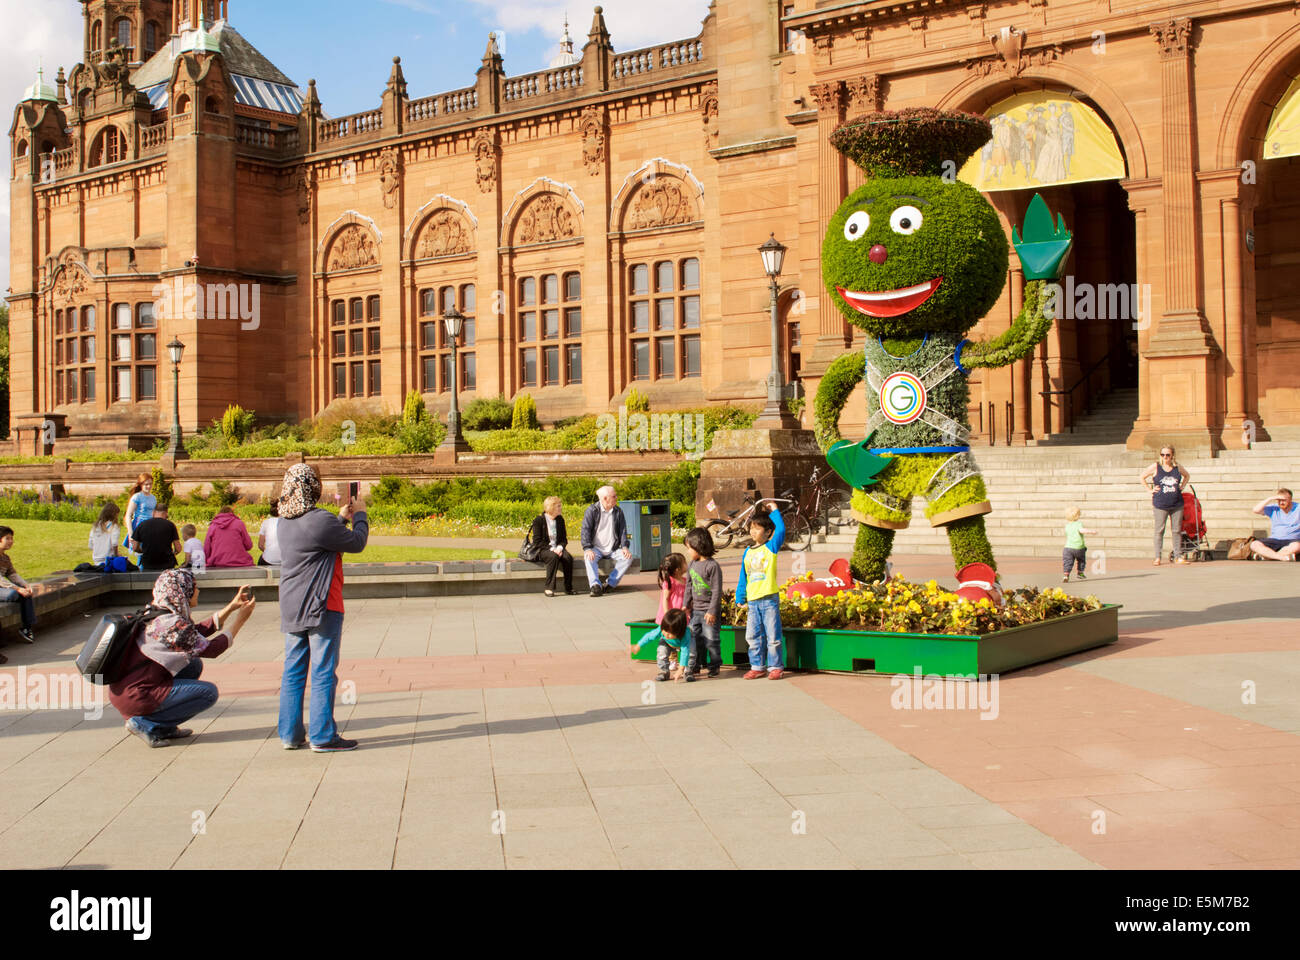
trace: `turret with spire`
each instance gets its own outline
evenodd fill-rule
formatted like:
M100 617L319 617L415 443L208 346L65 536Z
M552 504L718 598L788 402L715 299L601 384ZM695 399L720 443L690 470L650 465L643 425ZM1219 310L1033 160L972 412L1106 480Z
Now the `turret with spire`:
M566 11L564 18L564 23L562 35L559 44L559 54L548 63L551 68L556 68L575 65L581 62L581 58L574 53L573 41L569 33L569 24Z

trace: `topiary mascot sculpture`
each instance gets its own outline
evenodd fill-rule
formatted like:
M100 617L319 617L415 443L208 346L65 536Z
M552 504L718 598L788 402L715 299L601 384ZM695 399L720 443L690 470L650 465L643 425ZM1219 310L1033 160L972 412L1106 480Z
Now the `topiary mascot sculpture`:
M909 525L913 496L924 495L931 525L946 527L963 597L999 599L993 555L982 517L991 510L984 483L969 448L968 375L972 368L1004 366L1029 355L1050 329L1048 283L1057 277L1073 242L1062 221L1054 225L1042 197L1035 196L1026 218L1026 236L1012 231L1026 277L1023 309L1008 331L990 342L976 344L964 338L1001 296L1008 268L1008 245L996 211L975 188L948 175L992 137L989 120L973 115L925 108L875 114L840 126L830 138L836 148L867 171L870 179L845 200L829 223L822 251L823 276L828 298L850 322L868 332L865 353L846 354L830 364L815 398L815 432L830 464L853 488L853 511L861 524L850 566L855 577L868 582L883 578L896 531ZM857 443L840 439L838 420L851 391L866 378L867 438Z

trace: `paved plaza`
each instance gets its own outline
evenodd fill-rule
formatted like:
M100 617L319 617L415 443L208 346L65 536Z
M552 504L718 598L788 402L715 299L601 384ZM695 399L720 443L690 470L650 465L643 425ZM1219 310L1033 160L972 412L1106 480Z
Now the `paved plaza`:
M274 731L281 644L276 605L263 603L232 651L205 666L223 694L215 708L193 720L193 739L154 751L129 734L110 705L97 720L73 710L0 711L0 867L7 868L504 868L1300 868L1300 656L1295 631L1300 564L1221 562L1175 568L1130 561L1069 590L1124 604L1120 643L1001 677L995 719L974 710L896 710L889 678L824 674L745 682L735 670L694 684L654 683L654 665L629 661L625 621L654 614L654 574L639 574L609 598L521 596L348 601L338 716L342 733L363 743L356 753L283 752ZM35 646L6 646L6 673L67 670L94 620L89 615L41 633ZM1055 562L1007 559L1001 566L1008 584L1059 582ZM952 576L944 558L902 557L895 569L912 579ZM199 607L210 611L229 597L204 594ZM735 585L735 557L723 564L727 586Z

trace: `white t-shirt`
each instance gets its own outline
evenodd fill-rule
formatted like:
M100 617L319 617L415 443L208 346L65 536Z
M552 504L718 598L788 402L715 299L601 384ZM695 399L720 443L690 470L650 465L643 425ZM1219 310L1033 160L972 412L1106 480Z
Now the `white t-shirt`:
M112 523L105 532L98 524L93 524L89 537L89 546L94 564L100 564L113 555L113 548L117 545L121 531L117 523Z
M266 537L266 544L262 554L267 564L279 565L281 561L281 554L278 542L277 528L279 517L268 517L262 524L257 535Z
M183 542L183 551L186 556L190 566L194 566L196 557L204 557L204 553L203 542L196 537L193 537Z
M593 540L596 547L607 556L613 552L615 545L614 510L612 509L607 511L601 508L596 530Z

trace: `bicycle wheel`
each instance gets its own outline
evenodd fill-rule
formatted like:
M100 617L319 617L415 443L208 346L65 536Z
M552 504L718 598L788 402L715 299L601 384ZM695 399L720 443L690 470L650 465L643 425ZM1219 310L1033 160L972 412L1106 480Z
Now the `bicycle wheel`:
M717 519L709 522L705 527L713 539L715 549L725 549L731 545L734 535L734 530L730 529L729 520Z
M786 522L786 532L785 539L782 549L797 551L801 551L809 549L812 543L813 531L809 521L800 513L794 513Z

